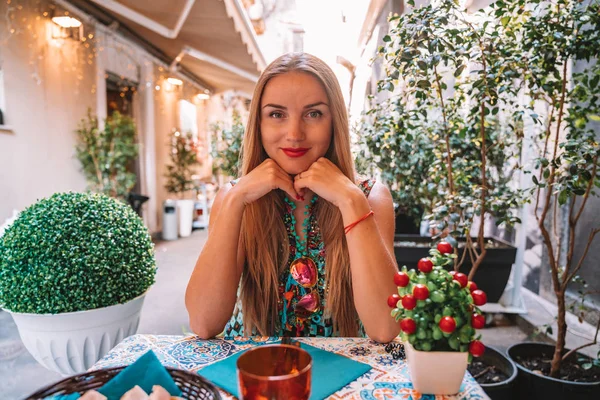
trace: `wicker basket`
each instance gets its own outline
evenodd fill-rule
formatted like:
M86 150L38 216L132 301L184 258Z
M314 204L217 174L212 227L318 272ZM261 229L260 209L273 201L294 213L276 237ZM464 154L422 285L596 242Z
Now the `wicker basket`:
M27 397L27 400L39 400L52 395L70 394L77 392L82 393L89 390L96 389L101 387L126 367L124 366L93 371L73 376L46 387ZM182 398L190 400L217 400L222 398L214 385L200 375L186 371L169 367L165 367L168 372L182 392Z

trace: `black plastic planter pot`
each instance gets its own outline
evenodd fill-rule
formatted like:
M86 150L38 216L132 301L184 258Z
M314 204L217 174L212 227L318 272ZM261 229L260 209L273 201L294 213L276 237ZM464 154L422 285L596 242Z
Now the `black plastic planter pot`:
M515 394L516 381L518 372L516 364L512 360L496 349L487 345L485 351L480 358L485 364L494 366L508 377L505 381L494 383L480 383L480 385L492 400L512 400L516 398L514 392Z
M414 218L402 212L398 212L395 217L395 234L419 234L420 227Z
M511 346L508 350L508 355L516 363L518 370L518 375L515 396L516 399L547 400L569 400L573 399L582 400L596 400L600 399L600 382L587 383L577 382L573 382L557 379L534 373L520 365L517 361L517 357L530 356L538 356L551 358L554 351L554 346L542 343L525 342Z
M495 238L486 238L486 242L490 241L494 242L494 246L487 248L486 256L483 262L479 267L473 279L479 288L487 293L487 299L489 303L497 303L501 296L505 288L509 278L512 267L516 257L516 248L503 240ZM410 269L416 269L417 265L419 259L429 256L429 250L433 247L433 242L431 238L417 235L406 235L396 234L395 239L394 250L397 263L400 268L405 265ZM461 266L460 271L468 274L471 264L468 255ZM460 258L464 249L459 247L458 254Z

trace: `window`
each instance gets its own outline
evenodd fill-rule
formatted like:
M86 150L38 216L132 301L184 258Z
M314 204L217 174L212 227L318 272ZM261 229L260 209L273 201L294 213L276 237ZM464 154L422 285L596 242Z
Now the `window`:
M198 139L198 130L197 117L196 106L192 103L188 101L184 100L179 100L179 107L180 129L182 133L192 132L194 139Z

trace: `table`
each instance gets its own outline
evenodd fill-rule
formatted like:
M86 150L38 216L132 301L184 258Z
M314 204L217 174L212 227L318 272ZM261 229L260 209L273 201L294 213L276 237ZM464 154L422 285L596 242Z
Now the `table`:
M385 351L385 345L377 343L366 338L297 338L298 341L366 363L373 367L370 371L329 397L334 400L358 400L395 399L434 400L467 399L471 400L490 399L467 371L460 392L457 396L445 396L421 395L413 389L406 363L402 360L393 360L392 356ZM194 336L177 336L143 335L138 334L125 339L90 369L93 370L131 364L148 350L153 350L163 365L195 372L206 366L236 353L259 345L277 342L280 338L266 337L202 340ZM234 399L234 397L223 391L223 399Z

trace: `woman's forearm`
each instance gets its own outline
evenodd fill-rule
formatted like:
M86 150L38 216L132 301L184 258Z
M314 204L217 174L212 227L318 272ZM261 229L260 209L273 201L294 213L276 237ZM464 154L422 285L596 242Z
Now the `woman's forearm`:
M237 296L237 291L242 271L238 262L238 252L241 223L244 207L233 187L224 196L215 217L210 226L210 233L198 259L187 287L185 300L190 320L190 329L203 338L213 337L221 332L232 314Z
M388 342L397 336L400 330L399 326L391 316L387 301L388 296L398 291L393 282L393 277L397 269L394 257L386 245L376 221L377 214L359 223L346 235L350 257L354 300L357 311L368 335L374 340L380 342ZM371 210L368 200L363 196L349 196L347 203L340 207L344 221L345 226L359 219Z

